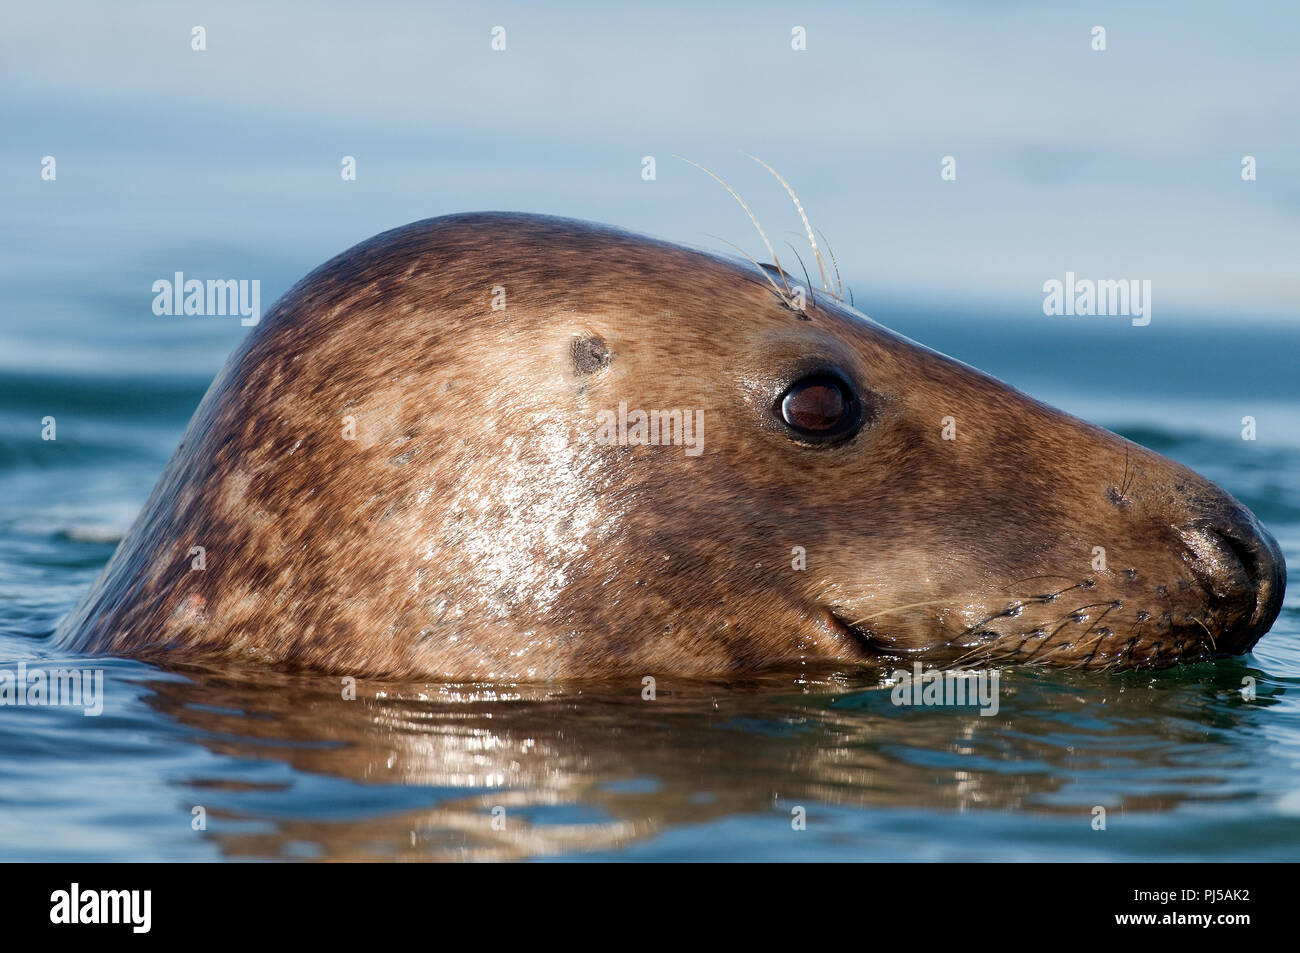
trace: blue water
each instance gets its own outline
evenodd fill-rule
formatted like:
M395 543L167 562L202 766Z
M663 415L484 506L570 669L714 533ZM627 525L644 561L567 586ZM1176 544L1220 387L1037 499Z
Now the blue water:
M1157 673L1101 674L1007 668L997 717L981 717L972 709L898 709L873 682L832 670L730 685L661 680L655 702L641 700L640 685L450 686L361 682L356 701L342 701L337 680L252 670L162 670L137 661L74 658L53 651L45 639L103 566L157 477L238 326L193 331L177 344L178 328L108 296L85 305L105 318L92 364L64 372L4 369L0 386L0 669L26 663L104 669L105 711L95 718L72 708L0 708L0 857L11 859L468 859L617 857L651 859L1293 859L1300 855L1300 601L1293 586L1276 626L1251 656ZM1300 565L1300 404L1293 365L1300 334L1274 325L1185 323L1173 315L1142 330L1119 324L1061 324L883 302L875 317L1190 465L1235 493L1270 526L1292 566ZM164 346L191 350L194 365L148 371L139 355ZM39 420L48 413L58 420L58 440L41 441ZM1259 440L1240 440L1240 417L1257 417ZM1091 829L1095 806L1107 808L1107 830ZM1239 694L1246 675L1258 682L1254 702ZM504 808L505 830L493 829L493 808ZM206 814L206 830L193 828L196 806ZM806 830L791 827L797 808L806 815Z

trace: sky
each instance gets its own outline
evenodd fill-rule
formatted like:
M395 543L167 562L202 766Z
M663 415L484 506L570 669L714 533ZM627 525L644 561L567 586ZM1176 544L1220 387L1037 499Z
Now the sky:
M896 4L735 4L709 11L673 1L615 10L605 4L103 3L55 1L11 7L0 35L0 278L8 292L0 306L0 362L92 359L100 339L82 330L115 315L126 328L150 318L150 282L175 271L261 278L267 304L318 263L381 230L442 213L490 208L552 213L602 222L726 253L725 239L767 258L743 211L717 184L674 154L708 165L744 194L781 252L800 241L801 223L779 184L744 155L753 152L781 170L832 247L861 310L885 300L957 315L975 309L1003 320L1043 320L1043 283L1071 271L1080 277L1151 280L1154 321L1294 323L1300 312L1300 66L1300 4L923 2ZM138 345L165 361L166 347L141 330ZM356 157L357 180L341 179L342 156ZM44 156L56 157L57 180L41 179ZM1257 179L1242 180L1242 157L1255 156ZM940 178L944 156L956 159L956 180ZM491 49L493 27L505 27L506 50ZM205 28L206 50L191 49L193 27ZM1093 27L1106 28L1106 50L1093 50ZM795 26L805 31L806 50L791 49ZM655 157L655 179L642 178L644 156Z

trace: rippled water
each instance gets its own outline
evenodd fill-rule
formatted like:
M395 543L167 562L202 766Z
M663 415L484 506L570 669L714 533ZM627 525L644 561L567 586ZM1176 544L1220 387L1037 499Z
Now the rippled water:
M1157 673L1098 674L1011 668L1002 672L1001 710L992 718L964 708L899 709L867 675L820 670L727 685L661 679L656 701L642 700L640 683L527 687L361 682L354 702L342 699L338 680L254 670L163 669L133 661L72 658L52 650L45 639L103 565L156 479L236 328L183 332L176 324L145 327L72 371L25 371L17 358L0 371L0 669L35 663L105 670L105 712L94 718L68 708L0 708L0 857L8 859L480 859L587 857L748 859L1294 859L1300 855L1300 599L1293 584L1279 622L1251 656ZM877 318L1197 468L1244 500L1276 534L1292 567L1300 564L1300 405L1294 362L1300 339L1286 329L1167 323L1140 330L1014 324L976 313L942 323L887 305ZM165 374L141 365L140 353L173 354ZM1259 440L1240 440L1240 417L1259 420ZM40 440L40 419L57 417L58 440ZM1092 809L1107 808L1107 830L1092 830ZM1247 675L1258 681L1254 702L1239 693ZM114 354L135 356L129 371L115 371ZM193 830L194 807L204 808L207 830ZM806 830L791 827L796 807L806 811ZM504 808L504 830L493 828L494 808ZM93 332L79 339L94 354Z

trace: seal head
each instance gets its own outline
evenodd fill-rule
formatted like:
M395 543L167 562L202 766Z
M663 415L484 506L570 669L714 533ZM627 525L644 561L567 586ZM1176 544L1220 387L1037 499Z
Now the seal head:
M442 217L386 232L332 259L293 288L244 341L210 388L151 498L95 586L57 634L66 647L101 653L250 659L339 673L467 680L531 680L655 673L715 675L819 661L860 665L911 658L942 665L1030 662L1097 667L1155 667L1247 651L1277 617L1286 575L1279 547L1241 504L1193 471L891 332L826 294L813 294L800 314L751 266L597 225L546 217L490 212Z

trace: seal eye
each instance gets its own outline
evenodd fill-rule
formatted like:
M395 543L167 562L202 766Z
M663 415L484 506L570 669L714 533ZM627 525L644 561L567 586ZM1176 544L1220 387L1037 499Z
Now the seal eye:
M850 386L838 376L819 372L804 378L793 384L779 400L779 411L782 421L803 439L820 442L842 439L856 431L860 418L859 402Z

